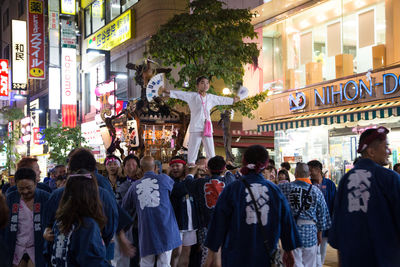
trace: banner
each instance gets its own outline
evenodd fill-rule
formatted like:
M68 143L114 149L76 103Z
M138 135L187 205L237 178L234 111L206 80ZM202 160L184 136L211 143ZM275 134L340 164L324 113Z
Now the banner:
M0 97L8 97L9 95L9 61L6 59L0 59Z
M17 75L12 75L12 89L17 90L26 90L27 88L27 45L26 32L27 34L26 25L26 21L16 20L12 20L12 73Z
M76 49L68 48L62 48L62 63L61 67L62 89L62 118L63 126L72 127L73 129L76 125L77 112L76 108L77 100L77 84L76 61Z
M43 0L28 0L28 38L29 42L28 49L28 79L45 79L45 51L44 40L45 36L44 21L44 5Z

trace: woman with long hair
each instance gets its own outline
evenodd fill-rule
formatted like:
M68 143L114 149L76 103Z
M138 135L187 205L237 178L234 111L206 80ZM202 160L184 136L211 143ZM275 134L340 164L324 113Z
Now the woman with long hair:
M64 192L55 216L56 220L53 227L54 237L54 241L51 259L51 266L111 266L106 260L106 249L101 236L101 229L103 229L106 223L106 218L103 212L102 204L100 200L97 183L92 174L86 170L82 169L68 176Z

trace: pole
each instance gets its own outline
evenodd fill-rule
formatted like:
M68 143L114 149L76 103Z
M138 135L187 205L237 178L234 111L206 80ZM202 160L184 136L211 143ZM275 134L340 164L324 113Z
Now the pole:
M30 123L30 127L31 135L28 141L27 142L27 156L30 156L30 145L31 141L30 141L32 137L32 126L31 128L32 124L31 121L30 100L30 96L29 87L28 89L28 93L26 97L27 112L27 116L29 116L30 120L29 119Z

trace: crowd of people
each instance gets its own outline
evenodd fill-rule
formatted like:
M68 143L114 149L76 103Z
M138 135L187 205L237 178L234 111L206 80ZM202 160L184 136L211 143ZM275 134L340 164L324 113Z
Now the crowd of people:
M338 187L324 175L321 161L297 162L292 178L290 163L282 163L278 172L265 147L257 145L251 146L244 153L241 168L234 168L220 156L209 158L199 157L194 166L188 164L183 156L174 156L165 171L153 157L147 155L140 159L131 153L122 160L114 155L108 155L104 162L107 175L103 176L97 171L95 158L89 149L79 148L70 152L67 165L58 165L48 174L49 178L40 183L40 170L36 159L26 157L19 162L13 180L2 186L0 197L0 266L142 266L171 266L175 267L204 266L323 266L328 243L338 250L340 266L400 266L400 208L400 175L386 167L390 151L387 145L387 128L367 129L360 137L358 152L362 155L353 168L341 179Z

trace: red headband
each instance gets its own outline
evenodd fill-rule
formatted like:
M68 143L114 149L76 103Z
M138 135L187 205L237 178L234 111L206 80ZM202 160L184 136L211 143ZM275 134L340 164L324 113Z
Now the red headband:
M175 160L171 160L169 164L171 167L171 165L176 163L180 163L184 165L186 165L186 162L184 160L180 159L173 159Z
M387 133L389 133L389 130L386 128L381 126L376 129L374 129L374 131L361 142L360 141L359 146L357 151L358 153L362 153L372 142L378 139L379 140L386 140L387 136Z

